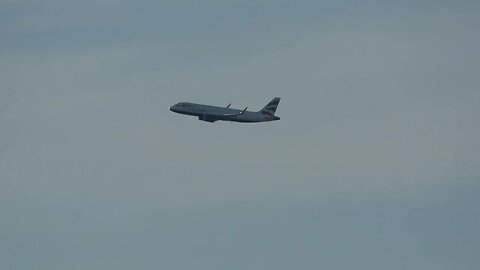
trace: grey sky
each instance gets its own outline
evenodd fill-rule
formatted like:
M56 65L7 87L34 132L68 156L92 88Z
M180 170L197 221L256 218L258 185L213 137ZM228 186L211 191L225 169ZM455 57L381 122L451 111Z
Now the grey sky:
M480 68L480 5L475 1L267 1L213 0L201 1L68 1L2 0L0 8L0 269L287 269L479 269L480 181L480 97L478 72ZM276 95L283 98L277 113L283 119L276 123L249 125L223 123L209 124L168 112L168 106L181 100L259 109Z

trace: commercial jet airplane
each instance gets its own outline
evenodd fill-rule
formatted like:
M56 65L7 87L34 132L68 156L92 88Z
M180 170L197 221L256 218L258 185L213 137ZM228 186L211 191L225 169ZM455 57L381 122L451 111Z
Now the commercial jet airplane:
M219 120L226 121L250 123L259 122L263 122L280 120L280 118L274 115L281 98L275 98L267 104L263 109L257 112L247 111L248 107L243 110L234 109L230 108L231 104L225 107L221 107L185 102L178 103L170 107L171 111L176 113L195 116L200 120L212 123Z

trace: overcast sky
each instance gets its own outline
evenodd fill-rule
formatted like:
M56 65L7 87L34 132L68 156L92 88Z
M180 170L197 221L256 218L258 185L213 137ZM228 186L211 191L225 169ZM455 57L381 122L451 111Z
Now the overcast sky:
M51 0L0 0L0 269L356 269L468 270L480 268L480 196L480 34L480 1L278 0L207 0L203 1L103 0L89 1ZM275 96L283 97L277 112L282 121L258 124L219 122L212 124L169 112L168 107L176 102L187 101L258 110Z

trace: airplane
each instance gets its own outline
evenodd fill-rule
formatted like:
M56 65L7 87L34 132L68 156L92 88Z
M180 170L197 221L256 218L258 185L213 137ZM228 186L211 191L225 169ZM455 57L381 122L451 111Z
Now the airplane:
M199 120L212 123L219 120L224 121L247 123L267 122L272 121L280 120L280 118L274 115L281 99L277 97L271 101L261 110L257 112L247 111L248 107L242 110L234 109L230 108L231 103L225 107L221 107L187 102L181 102L169 107L170 111L181 114L193 116L197 116Z

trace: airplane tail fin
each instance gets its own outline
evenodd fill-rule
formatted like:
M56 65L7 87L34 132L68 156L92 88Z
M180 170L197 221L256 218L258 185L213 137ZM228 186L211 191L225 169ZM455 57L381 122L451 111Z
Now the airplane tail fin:
M277 97L276 97L265 106L260 112L265 115L272 117L273 117L279 104L281 98Z

